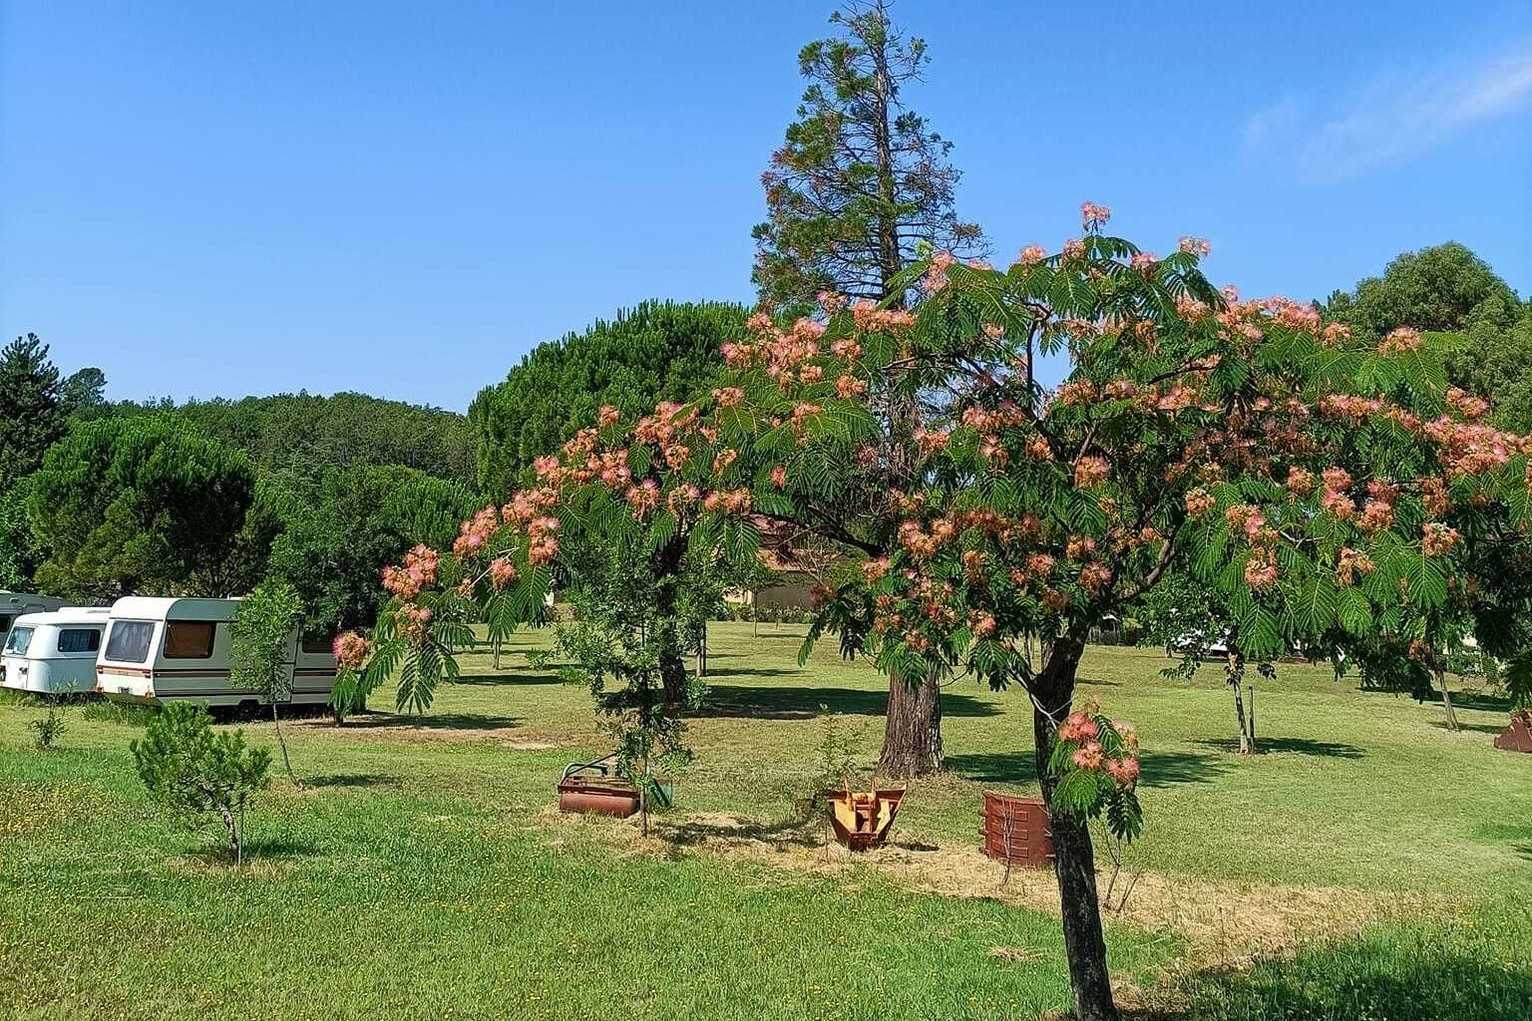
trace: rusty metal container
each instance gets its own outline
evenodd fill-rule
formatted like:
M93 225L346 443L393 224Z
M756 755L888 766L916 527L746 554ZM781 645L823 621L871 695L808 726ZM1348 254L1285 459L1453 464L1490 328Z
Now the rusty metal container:
M824 793L829 807L831 825L839 842L852 851L863 851L881 846L887 838L906 792L906 787L880 788L870 791L832 790Z
M624 780L613 778L591 778L578 776L564 778L558 785L560 812L598 814L626 818L638 812L640 807L639 792L635 786Z
M1532 753L1532 711L1524 710L1513 715L1509 726L1494 739L1494 747L1504 750Z
M984 797L980 835L982 853L997 860L1027 867L1050 868L1054 857L1047 808L1039 798L1025 798L986 790Z

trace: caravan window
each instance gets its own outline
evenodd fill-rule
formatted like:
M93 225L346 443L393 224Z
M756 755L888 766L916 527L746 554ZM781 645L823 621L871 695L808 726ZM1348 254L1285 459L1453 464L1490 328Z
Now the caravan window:
M109 635L104 658L121 662L143 663L148 658L154 627L153 622L143 621L114 621Z
M209 621L167 621L164 644L164 656L168 659L206 659L212 656L216 624Z
M5 653L20 655L26 655L34 629L30 627L15 627L11 632L4 648Z
M307 654L330 654L333 650L333 639L303 638L301 645L301 651Z
M93 628L60 628L57 646L57 651L61 653L80 653L95 652L99 649L101 636L100 630Z

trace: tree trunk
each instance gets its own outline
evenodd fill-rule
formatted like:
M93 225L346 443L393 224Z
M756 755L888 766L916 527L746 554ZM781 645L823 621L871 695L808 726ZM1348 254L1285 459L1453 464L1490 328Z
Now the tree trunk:
M229 853L237 865L242 864L242 848L236 820L232 811L226 806L219 806L218 811L226 827Z
M275 730L282 756L285 768L291 782L300 789L303 785L297 779L292 768L284 736L281 730L277 703L273 700L271 707Z
M1441 692L1442 701L1445 712L1446 726L1449 731L1458 731L1460 727L1451 698L1444 670L1437 668L1436 673L1436 680Z
M660 668L665 700L669 705L678 706L686 704L689 694L688 670L678 642L667 642L663 645L660 655Z
M1061 897L1061 919L1076 1015L1079 1021L1115 1021L1119 1016L1114 1002L1107 965L1107 956L1099 905L1092 842L1086 820L1053 811L1052 802L1056 783L1047 768L1055 733L1055 721L1062 721L1070 711L1078 662L1084 650L1084 642L1065 635L1052 641L1046 664L1034 687L1034 731L1036 766L1044 802L1048 807L1055 861L1055 871Z
M1228 681L1234 696L1234 704L1239 742L1239 752L1242 756L1254 753L1254 748L1243 700L1243 681L1237 677Z
M655 581L655 624L662 639L659 654L659 664L665 701L672 706L682 706L688 701L690 686L676 615L678 576L682 564L685 546L678 536L652 553L650 565Z
M1248 684L1248 706L1247 729L1251 752L1255 754L1258 750L1256 739L1256 690L1253 681Z
M940 685L936 678L929 678L914 686L897 673L890 673L885 738L878 765L879 774L886 777L900 779L927 775L941 770L943 766L941 727Z

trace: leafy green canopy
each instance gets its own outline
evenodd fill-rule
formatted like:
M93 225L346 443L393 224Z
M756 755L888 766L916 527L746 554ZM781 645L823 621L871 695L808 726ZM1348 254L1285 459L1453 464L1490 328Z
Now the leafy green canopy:
M240 601L231 629L230 671L232 687L260 695L263 701L274 704L289 701L292 689L292 637L302 618L303 606L296 591L287 583L267 581Z
M650 301L620 313L611 322L599 321L583 332L535 347L500 383L482 390L469 409L468 418L477 454L477 479L482 492L502 495L516 484L535 458L554 451L580 429L593 424L602 405L613 405L629 416L640 414L659 400L682 400L709 383L722 366L718 348L741 331L746 313L739 305L711 302L694 304Z
M1291 648L1336 649L1375 630L1404 631L1467 582L1466 548L1521 540L1527 517L1525 440L1483 423L1484 406L1447 386L1444 364L1411 330L1395 331L1374 346L1352 341L1343 327L1321 328L1317 310L1279 298L1252 303L1216 293L1197 270L1198 241L1161 260L1122 240L1092 232L1051 256L1030 248L1008 272L933 259L918 314L833 302L826 323L802 320L785 330L758 316L751 337L724 350L735 371L713 394L683 407L666 405L629 427L615 411L539 466L540 483L469 523L444 570L442 599L479 598L490 617L527 615L546 591L565 519L619 521L657 546L687 528L689 540L741 557L758 541L751 513L801 524L866 559L845 565L815 627L840 632L843 647L909 679L967 669L995 684L1021 683L1058 713L1071 690L1049 691L1059 664L1030 660L1020 639L1040 635L1075 657L1089 629L1160 582L1174 563L1207 582L1236 622L1242 653L1261 661ZM913 483L893 486L890 453L904 449L880 408L907 399L919 405ZM1022 365L1034 350L1067 350L1076 368L1052 397L1031 392ZM1105 211L1087 207L1088 227L1099 224ZM399 614L424 597L405 591ZM450 641L433 652L450 659Z
M1401 325L1448 334L1439 341L1448 355L1449 381L1492 401L1496 420L1509 429L1532 430L1532 310L1493 269L1463 245L1451 242L1402 254L1387 265L1383 276L1363 279L1352 292L1335 292L1325 306L1326 317L1349 324L1359 337L1376 340Z
M364 626L375 620L384 598L378 582L380 571L404 549L419 543L440 547L449 544L460 520L478 506L465 486L401 466L356 465L324 471L310 486L296 492L278 484L262 485L253 516L270 521L273 533L267 565L268 577L290 584L302 600L304 632L311 637L328 638L345 629Z
M239 577L238 543L254 493L255 471L248 458L172 417L148 416L83 423L49 450L33 481L27 509L35 536L50 553L37 572L37 581L49 590L101 599L146 590L167 594L223 595L243 590L249 579Z

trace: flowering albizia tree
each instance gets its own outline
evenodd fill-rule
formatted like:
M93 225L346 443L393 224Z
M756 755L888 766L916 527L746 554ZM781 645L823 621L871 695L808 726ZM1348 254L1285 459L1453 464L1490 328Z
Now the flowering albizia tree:
M910 689L961 673L1027 693L1042 796L1049 806L1069 965L1079 1018L1114 1018L1088 820L1100 813L1117 836L1137 833L1137 735L1096 711L1075 707L1076 674L1090 629L1152 590L1175 568L1205 581L1233 621L1240 654L1258 662L1297 646L1314 655L1415 626L1471 578L1471 547L1525 535L1528 441L1485 425L1481 405L1446 388L1442 366L1412 330L1397 331L1372 348L1353 344L1342 327L1322 327L1314 308L1280 298L1246 302L1210 286L1197 267L1207 245L1189 237L1163 259L1101 233L1107 210L1086 204L1084 234L1053 255L1030 245L1007 271L935 255L910 278L928 293L915 313L824 296L823 317L782 328L763 315L725 352L733 377L687 406L666 406L632 427L611 420L539 467L542 483L468 525L444 580L455 597L481 599L491 620L526 615L541 602L563 519L627 530L654 550L685 530L688 548L752 555L757 516L782 519L840 545L847 559L825 587L811 638L834 631L847 654L865 655ZM441 666L441 642L416 624L424 604L404 586L373 662L421 671ZM1028 367L1037 351L1068 353L1069 375L1051 396L1036 390Z

